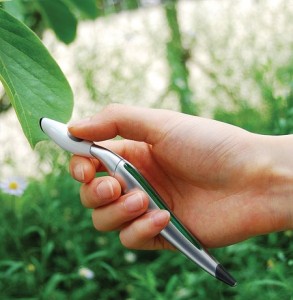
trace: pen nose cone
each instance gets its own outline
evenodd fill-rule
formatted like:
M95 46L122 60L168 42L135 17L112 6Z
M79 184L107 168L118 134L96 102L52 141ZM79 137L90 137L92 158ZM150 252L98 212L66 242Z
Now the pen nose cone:
M215 275L217 276L215 277L227 284L233 287L237 285L237 281L225 270L221 264L219 264L216 269Z
M41 129L44 133L48 133L46 132L49 126L50 126L50 122L51 120L47 118L42 117L41 119L40 117L39 124Z
M69 134L66 124L47 118L41 118L39 122L41 128L45 134L49 137L58 145L63 149L77 155L91 157L90 150L93 142L84 141L80 139L74 137Z
M54 125L56 126L57 122L53 120L46 118L44 118L44 117L40 119L39 122L40 127L44 133L48 134L48 130L53 127L54 127ZM56 124L54 124L55 122Z

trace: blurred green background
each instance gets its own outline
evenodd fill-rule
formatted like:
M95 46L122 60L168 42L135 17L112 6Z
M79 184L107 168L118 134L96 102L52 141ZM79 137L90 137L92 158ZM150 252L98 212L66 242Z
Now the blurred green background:
M40 36L65 73L71 84L75 95L74 119L90 115L109 103L116 102L151 107L165 108L217 119L262 134L290 134L293 130L293 1L231 1L226 0L214 1L104 0L59 0L50 5L45 1L0 1L1 6L23 21ZM0 299L227 299L293 299L293 230L257 237L235 245L211 251L240 282L236 288L227 287L200 270L179 253L158 251L131 251L121 247L117 233L99 233L94 230L91 221L91 212L82 208L79 199L79 185L69 175L67 169L69 156L47 142L39 145L36 151L29 149L26 141L20 142L22 133L17 131L12 141L17 140L27 157L27 162L14 152L15 143L8 141L5 132L11 133L14 116L4 93L0 90L0 140L4 146L0 156L0 180L4 180L9 174L25 176L28 184L20 198L1 191L1 199ZM56 18L56 11L63 13L63 22ZM34 160L30 168L29 159L33 154Z

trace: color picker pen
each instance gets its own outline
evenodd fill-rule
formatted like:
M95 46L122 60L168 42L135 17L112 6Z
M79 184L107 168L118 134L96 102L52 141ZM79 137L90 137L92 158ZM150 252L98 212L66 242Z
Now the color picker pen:
M162 209L170 211L170 222L160 233L166 240L191 260L211 275L227 284L231 286L236 286L237 282L223 267L223 266L212 257L208 253L199 242L181 223L169 209L159 195L143 176L139 172L136 168L123 158L109 150L97 145L90 141L82 140L73 136L68 132L67 125L48 118L42 118L40 121L40 126L44 133L48 135L55 143L65 150L77 155L98 159L103 164L110 176L115 177L119 182L122 188L123 194L133 189L140 189L148 195L149 199L149 209Z

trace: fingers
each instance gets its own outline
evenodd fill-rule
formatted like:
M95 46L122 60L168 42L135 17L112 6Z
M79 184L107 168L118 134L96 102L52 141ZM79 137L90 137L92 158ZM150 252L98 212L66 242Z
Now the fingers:
M142 108L117 104L113 104L108 106L102 111L93 117L67 125L69 130L74 136L93 141L99 141L113 138L118 135L128 139L139 141L143 141L150 144L154 144L161 138L164 133L162 127L171 120L169 119L176 114L170 111Z
M163 210L155 210L147 212L148 206L148 200L145 194L141 192L135 192L123 196L118 200L109 205L98 208L93 211L92 217L94 226L97 230L102 231L120 230L120 239L122 244L126 247L132 249L140 249L148 250L173 248L158 234L167 226L170 219L170 212Z
M121 187L118 181L114 178L109 176L99 177L94 179L88 183L81 186L80 192L80 196L82 204L87 208L97 208L108 204L117 199L121 196Z
M149 200L146 194L140 191L133 191L125 195L121 195L121 188L119 182L113 177L107 176L94 179L88 183L82 185L81 190L81 202L85 207L94 209L92 215L93 223L95 228L100 231L104 231L121 230L120 235L121 242L125 247L135 249L153 249L170 248L170 246L159 234L169 222L170 218L170 212L163 210L158 210L148 211Z
M97 168L93 160L83 157L73 155L71 159L69 167L69 170L72 176L72 177L81 182L82 182L86 183L91 181L95 176L96 172L96 168ZM96 164L98 163L97 161Z
M170 219L170 213L165 210L154 210L148 212L121 230L120 235L120 239L122 244L126 247L132 249L154 250L161 249L174 249L162 236L159 236L159 234L167 225Z
M118 229L124 226L130 221L132 221L139 216L145 213L148 208L148 199L144 193L140 192L134 192L129 194L128 194L121 197L117 200L109 204L95 209L92 214L93 222L95 228L100 231L110 231Z
M121 187L119 183L115 178L108 176L104 177L96 178L89 183L82 185L80 193L82 203L85 207L94 209L93 214L93 222L96 229L102 231L111 231L119 228L128 222L145 213L148 208L148 198L145 193L138 191L133 191L125 195L121 195Z
M163 210L155 210L147 212L148 206L148 198L143 192L134 192L129 194L128 194L121 197L116 201L104 206L94 209L92 216L94 227L100 231L105 231L120 230L120 239L122 244L126 247L132 249L153 249L172 248L159 234L167 225L170 219L170 212Z

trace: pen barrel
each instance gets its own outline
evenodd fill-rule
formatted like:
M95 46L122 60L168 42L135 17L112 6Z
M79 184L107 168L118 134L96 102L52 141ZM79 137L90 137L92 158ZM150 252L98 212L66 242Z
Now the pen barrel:
M176 248L193 262L210 274L215 277L217 267L218 263L213 257L209 255L207 251L203 248L200 249L193 244L190 240L186 238L182 231L177 228L174 224L172 217L169 223L160 233L166 240Z
M109 150L103 147L93 144L92 145L90 149L90 153L91 155L99 160L105 168L109 174L109 175L114 177L115 172L117 167L119 164L119 162L123 160L123 158Z
M167 206L156 191L140 173L137 169L128 162L123 159L118 164L115 170L114 177L118 180L121 185L123 192L126 193L130 190L139 189L145 192L149 198L149 209L162 209L170 211L170 223L159 233L171 244L195 263L213 276L215 276L216 270L218 263L212 256L210 256L196 238L187 230L173 213Z

